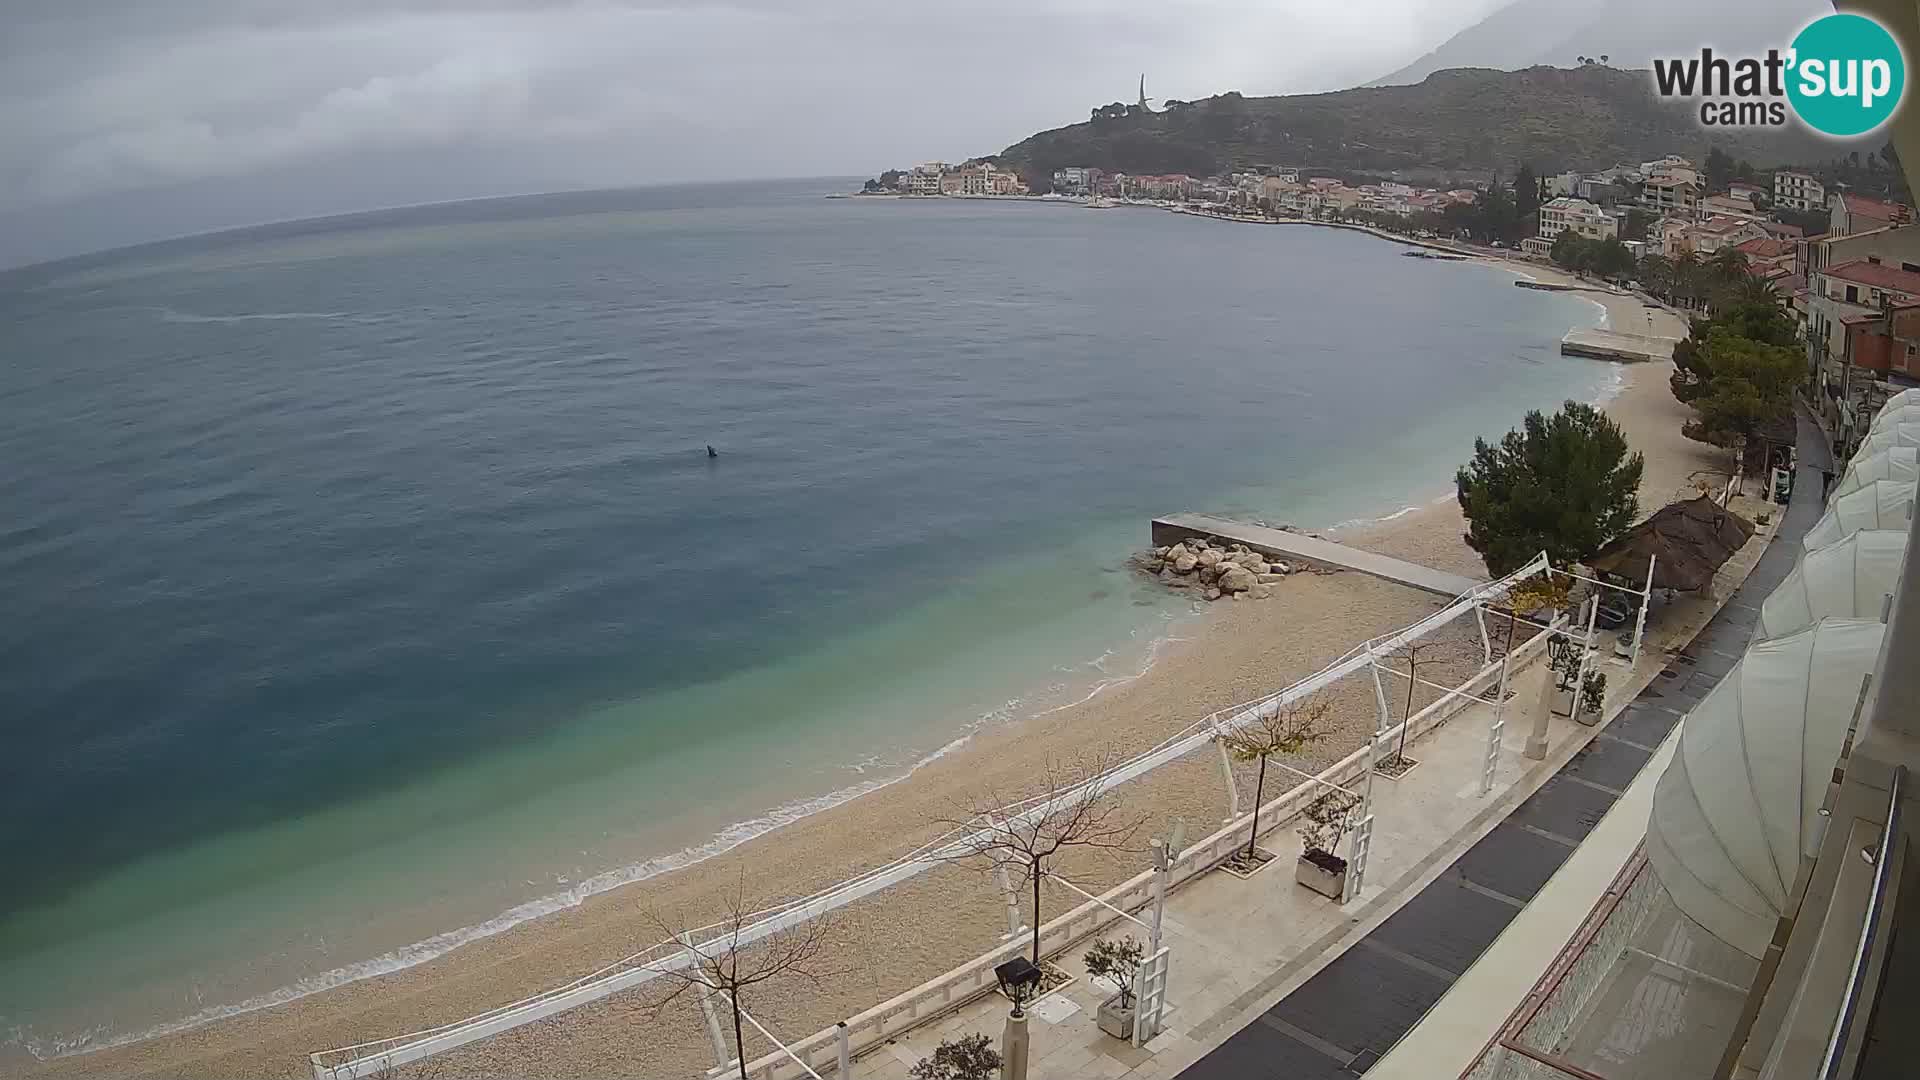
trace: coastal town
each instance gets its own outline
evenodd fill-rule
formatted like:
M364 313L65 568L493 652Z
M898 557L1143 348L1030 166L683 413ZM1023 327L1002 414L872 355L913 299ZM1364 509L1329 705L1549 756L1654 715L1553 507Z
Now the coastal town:
M1806 353L1810 383L1836 429L1862 424L1888 395L1920 383L1920 224L1911 205L1851 189L1811 168L1762 171L1713 151L1701 165L1678 153L1590 172L1570 171L1539 175L1523 164L1510 178L1436 186L1322 175L1298 167L1272 166L1204 178L1180 174L1133 174L1087 166L1062 167L1033 182L986 159L955 166L935 161L883 174L866 184L865 196L1047 199L1097 208L1142 207L1255 224L1310 223L1364 227L1430 248L1539 263L1617 287L1636 287L1687 310L1703 304L1707 264L1737 265L1795 314Z

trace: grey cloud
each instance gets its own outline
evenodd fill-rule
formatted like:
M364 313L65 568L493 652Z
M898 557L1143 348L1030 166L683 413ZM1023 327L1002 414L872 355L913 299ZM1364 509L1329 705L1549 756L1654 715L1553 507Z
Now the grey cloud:
M1358 0L1345 4L1165 3L1161 0L982 0L960 7L873 0L346 0L323 3L277 0L74 0L7 7L0 46L0 216L31 214L108 197L253 176L281 186L289 215L303 212L301 170L400 153L417 163L442 152L465 170L436 189L429 169L408 188L415 202L537 183L640 183L669 178L845 174L933 157L957 158L994 151L1036 129L1079 120L1090 106L1124 97L1143 69L1156 96L1196 97L1226 89L1274 92L1326 89L1379 75L1485 11L1497 0Z

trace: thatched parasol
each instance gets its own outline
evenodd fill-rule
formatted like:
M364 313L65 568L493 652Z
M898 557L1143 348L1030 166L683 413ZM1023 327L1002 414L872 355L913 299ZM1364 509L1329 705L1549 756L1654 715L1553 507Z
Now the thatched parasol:
M1692 500L1670 504L1615 539L1587 561L1588 565L1639 587L1645 587L1649 555L1655 557L1654 587L1695 592L1710 586L1717 570L1753 535L1754 525L1704 495Z

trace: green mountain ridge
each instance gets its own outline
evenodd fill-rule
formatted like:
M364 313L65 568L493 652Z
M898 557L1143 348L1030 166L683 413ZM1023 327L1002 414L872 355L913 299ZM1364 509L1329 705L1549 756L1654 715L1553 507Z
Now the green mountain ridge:
M1572 68L1540 66L1514 71L1462 67L1433 73L1417 85L1363 87L1310 95L1245 97L1234 91L1143 115L1130 107L1104 106L1088 121L1041 132L1007 148L997 159L1043 187L1055 169L1078 165L1136 174L1183 173L1200 176L1263 165L1283 165L1433 179L1511 173L1523 161L1542 174L1567 169L1594 170L1679 153L1701 161L1711 146L1762 167L1831 159L1872 143L1871 139L1851 143L1823 138L1798 127L1716 130L1699 125L1695 105L1656 98L1650 73L1595 65Z

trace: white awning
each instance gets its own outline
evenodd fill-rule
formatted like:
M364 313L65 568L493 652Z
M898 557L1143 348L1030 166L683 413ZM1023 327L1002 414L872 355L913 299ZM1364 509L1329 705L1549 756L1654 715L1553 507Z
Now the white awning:
M1870 431L1880 431L1896 425L1920 422L1920 403L1907 403L1899 405L1890 404L1875 417L1870 426Z
M1902 408L1920 406L1920 389L1906 389L1894 394L1885 402L1877 415L1883 415Z
M1920 479L1920 452L1911 447L1892 447L1862 456L1858 454L1828 494L1828 505L1832 505L1834 500L1877 480L1894 480L1911 484Z
M1825 546L1863 529L1907 529L1915 496L1916 483L1880 480L1832 501L1827 512L1809 531L1803 539L1803 548L1810 550Z
M1884 628L1877 620L1824 620L1797 633L1754 643L1743 658L1683 721L1679 747L1657 785L1646 840L1650 864L1678 908L1712 935L1758 958L1771 938L1803 859L1817 852L1823 820L1818 813L1850 724L1864 676L1874 669Z
M1829 617L1879 619L1886 596L1896 590L1907 550L1908 533L1897 530L1862 530L1834 543L1802 554L1793 572L1763 601L1759 634L1763 637L1778 637L1804 629L1820 619Z
M1872 432L1864 438L1855 454L1855 460L1870 454L1893 447L1920 447L1920 422L1896 423Z

